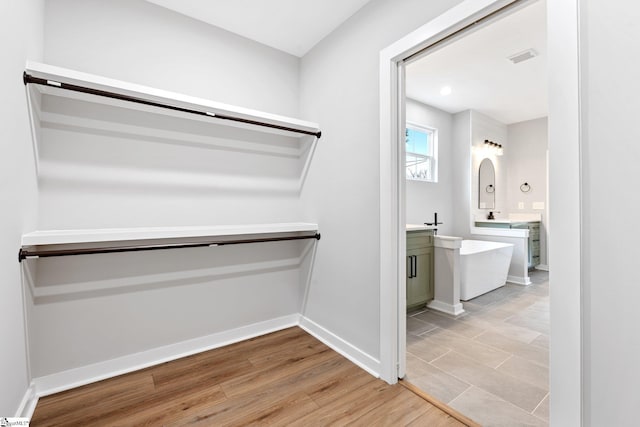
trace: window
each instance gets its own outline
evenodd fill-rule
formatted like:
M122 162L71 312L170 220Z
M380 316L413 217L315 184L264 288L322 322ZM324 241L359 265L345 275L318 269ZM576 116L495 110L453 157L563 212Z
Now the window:
M406 170L406 179L425 181L428 182L437 182L437 130L435 129L410 123L407 123L405 132Z

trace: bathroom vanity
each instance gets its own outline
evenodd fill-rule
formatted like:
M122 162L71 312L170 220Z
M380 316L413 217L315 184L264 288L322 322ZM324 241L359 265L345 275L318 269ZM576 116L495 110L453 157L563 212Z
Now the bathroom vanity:
M532 269L540 264L540 221L525 221L503 220L488 220L484 221L475 221L475 227L483 227L509 229L528 229L529 231L528 244L528 268Z
M434 231L423 226L415 226L407 225L406 246L406 302L407 310L418 308L424 306L434 298Z

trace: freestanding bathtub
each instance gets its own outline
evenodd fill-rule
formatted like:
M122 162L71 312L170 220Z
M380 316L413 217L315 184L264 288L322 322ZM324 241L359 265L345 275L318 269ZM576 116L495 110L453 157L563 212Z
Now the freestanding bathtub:
M497 242L474 240L463 240L460 251L460 299L466 301L488 292L504 285L507 277L513 251L513 244Z

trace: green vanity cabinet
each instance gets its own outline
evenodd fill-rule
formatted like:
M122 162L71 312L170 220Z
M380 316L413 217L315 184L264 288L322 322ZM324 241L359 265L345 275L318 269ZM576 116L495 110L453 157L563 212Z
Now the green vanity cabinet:
M523 223L517 223L513 224L511 228L516 229L529 229L528 250L529 257L528 258L528 268L531 269L540 264L540 222L525 222Z
M434 263L433 230L407 231L406 270L406 300L407 310L418 308L423 306L434 298Z

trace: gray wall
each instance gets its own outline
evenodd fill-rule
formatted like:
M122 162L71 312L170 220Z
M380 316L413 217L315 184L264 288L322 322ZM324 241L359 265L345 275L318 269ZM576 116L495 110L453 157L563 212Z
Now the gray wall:
M42 0L41 1L0 2L0 39L2 43L2 65L0 69L0 87L3 97L0 107L0 202L2 208L0 212L0 311L3 315L0 324L0 340L3 349L0 355L0 377L2 382L0 396L0 416L14 416L29 382L26 357L20 267L15 256L20 245L22 232L31 230L35 225L35 179L31 149L31 134L22 75L26 59L41 59L44 4Z
M547 251L548 219L547 192L548 121L545 117L508 125L508 149L504 151L508 167L507 186L507 209L509 213L530 213L542 215L540 246L540 261L542 265L548 265ZM525 182L530 185L531 190L525 193L520 190L520 185ZM533 209L533 202L544 202L544 210ZM519 209L519 202L524 203L524 209Z
M502 144L508 151L507 126L477 111L467 110L453 115L453 168L455 172L453 178L454 235L466 238L474 238L471 234L471 227L474 220L486 218L490 210L494 211L497 218L507 217L506 209L507 203L507 172L508 168L506 156L497 156L494 152L485 150L484 140L487 139ZM480 209L478 201L479 181L479 166L484 158L489 158L494 165L496 186L495 195L495 207L491 209Z
M509 142L507 136L507 126L500 122L484 114L471 110L471 117L471 216L474 220L478 218L485 219L492 210L496 218L507 218L507 184L508 170L510 166L505 155L499 156L492 150L486 151L484 141L488 140L503 145L505 153L509 148ZM495 173L495 207L491 209L479 209L479 168L483 158L488 158L493 162Z
M452 125L453 119L451 114L433 107L411 99L406 100L406 115L407 121L438 129L438 182L434 183L411 180L406 180L406 211L407 223L417 224L432 221L434 212L438 212L438 220L444 223L438 227L438 233L442 235L451 235L453 228L452 206L453 190L453 164L452 153L453 149L452 138Z
M640 6L632 2L612 4L583 0L581 14L583 26L580 39L582 47L583 166L583 268L585 359L585 407L587 425L632 425L639 402L634 387L640 380L636 361L640 359L640 337L637 333L639 289L635 280L638 236L636 214L640 201L632 186L637 168L639 131L635 118L640 98L639 64L632 52L637 50L640 28L635 24L640 17ZM316 321L373 355L378 354L379 281L377 276L378 254L378 50L457 3L453 1L436 2L375 0L312 50L301 62L301 115L323 124L323 136L305 194L307 218L318 218L324 234L317 262L309 311ZM29 191L14 184L33 175L27 169L29 136L23 92L19 77L25 57L37 58L41 30L39 2L3 2L2 10L2 40L13 40L4 52L4 66L1 71L5 97L2 126L6 137L2 139L3 206L14 206L2 211L2 285L0 303L5 320L0 327L2 342L12 350L2 352L1 377L13 386L0 394L0 412L10 414L15 408L27 381L22 338L19 272L15 257L21 231L29 226ZM113 43L119 25L102 34L109 21L101 22L101 14L90 13L91 20L68 25L73 29L64 40L92 34L106 54L90 47L45 58L56 65L74 67L74 61L84 61L86 71L190 93L201 86L208 97L237 104L295 115L295 83L276 93L293 93L284 100L242 92L246 79L233 80L234 69L227 74L235 83L226 88L200 75L193 87L168 70L186 63L163 55L161 42L148 55L144 47L121 57L118 52L136 40L122 36L122 43ZM572 365L562 359L562 342L552 339L558 350L552 352L552 383L561 394L563 375ZM91 2L94 8L108 8L117 4L129 11L124 2ZM63 12L48 11L52 21L55 15L66 25ZM125 2L143 10L148 10L144 2ZM149 19L149 15L136 15L136 25ZM137 59L144 71L124 61ZM556 174L552 185L562 185L562 177ZM552 402L551 414L563 411ZM354 269L354 259L365 268ZM295 80L295 71L283 73ZM264 70L278 69L278 65L268 65ZM269 83L257 89L269 91ZM83 42L72 39L76 48ZM562 312L559 301L555 313ZM555 329L568 330L560 324Z
M453 213L454 223L453 235L468 238L470 234L471 215L472 173L471 134L472 136L472 110L467 110L453 115L453 166L456 171L453 176L454 189L453 196L453 203L454 209Z
M46 63L131 82L272 113L294 116L298 114L298 58L204 23L173 12L142 0L47 0L46 7L44 58Z
M640 396L636 386L640 381L640 336L638 332L640 289L637 278L640 232L637 226L640 195L636 188L640 155L638 116L640 109L640 62L632 52L638 52L640 5L635 2L621 2L611 3L592 0L580 1L582 22L581 35L582 50L581 70L583 78L582 92L583 124L582 167L583 187L582 200L584 324L584 381L586 426L612 425L619 426L636 425ZM553 260L554 264L563 260Z
M80 104L44 96L42 102L44 113L51 114L42 128L38 226L45 229L181 226L299 222L303 216L298 186L303 158L265 154L270 147L294 152L309 145L310 141L240 130L229 132L229 127L95 104ZM59 258L35 261L35 289L42 297L28 299L33 375L39 377L298 313L302 294L301 274L295 262L305 244L292 242L192 250L180 250ZM140 0L50 0L45 4L45 61L50 64L273 113L298 116L298 58ZM83 120L99 121L105 130L95 133ZM17 246L12 244L10 260L14 261Z
M303 196L308 217L317 217L323 231L322 243L318 251L306 314L314 321L371 356L378 359L380 352L379 324L380 320L379 232L379 56L382 49L459 2L454 0L423 1L417 0L373 0L312 49L301 61L301 116L310 117L322 124L323 132Z

